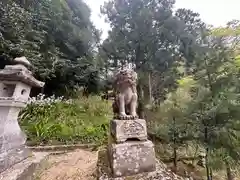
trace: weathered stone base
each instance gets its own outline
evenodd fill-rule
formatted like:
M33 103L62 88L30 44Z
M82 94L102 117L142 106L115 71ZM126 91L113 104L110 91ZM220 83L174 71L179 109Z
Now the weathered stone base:
M97 172L97 179L100 180L184 180L183 178L178 176L171 171L167 169L165 165L162 162L155 159L156 165L156 171L150 172L141 173L136 175L130 176L120 177L114 178L112 175L111 169L109 163L107 152L107 150L101 150L98 155Z
M150 141L131 141L121 144L111 144L109 147L109 155L110 165L112 169L113 178L114 177L119 177L126 176L147 172L155 171L156 167L154 146L152 142Z
M146 122L144 119L128 120L116 120L118 119L110 121L110 125L111 133L117 143L121 143L126 141L129 139L137 139L141 141L147 140L147 133Z
M36 170L41 169L41 166L45 161L49 153L43 153L40 152L32 154L34 155L14 165L10 168L1 173L0 174L0 180L33 180Z
M31 151L28 149L23 145L23 146L9 150L7 152L0 154L0 173L4 171L9 168L15 164L20 162L32 155Z

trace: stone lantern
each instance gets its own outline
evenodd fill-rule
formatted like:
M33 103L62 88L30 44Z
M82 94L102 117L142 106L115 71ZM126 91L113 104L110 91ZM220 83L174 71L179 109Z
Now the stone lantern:
M25 57L22 57L14 59L14 65L6 65L4 69L0 71L0 173L4 171L15 164L18 163L27 158L31 155L30 151L25 147L26 138L25 134L22 132L18 123L18 115L21 110L26 107L27 103L30 93L32 87L43 87L44 83L37 80L32 76L32 72L26 69L32 65L28 61Z

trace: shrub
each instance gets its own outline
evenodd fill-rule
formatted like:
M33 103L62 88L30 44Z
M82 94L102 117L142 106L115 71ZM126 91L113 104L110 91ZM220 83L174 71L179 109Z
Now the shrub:
M87 98L82 98L74 100L69 100L67 101L62 98L56 98L53 96L49 98L45 98L43 95L39 95L38 97L30 99L29 103L25 109L20 113L20 124L25 131L27 135L29 142L40 145L47 144L54 144L59 143L63 144L70 143L96 143L101 144L105 142L107 137L108 123L111 113L110 102L102 101L100 97L94 96Z

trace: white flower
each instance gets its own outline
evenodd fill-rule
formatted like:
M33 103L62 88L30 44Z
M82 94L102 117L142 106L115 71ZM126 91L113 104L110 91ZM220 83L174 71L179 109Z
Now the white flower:
M55 95L53 95L49 97L47 97L43 94L39 94L35 97L30 97L27 103L29 104L40 105L38 106L51 105L57 103L64 102L62 103L71 104L73 102L72 99L68 99L67 101L64 97L65 96L55 97Z

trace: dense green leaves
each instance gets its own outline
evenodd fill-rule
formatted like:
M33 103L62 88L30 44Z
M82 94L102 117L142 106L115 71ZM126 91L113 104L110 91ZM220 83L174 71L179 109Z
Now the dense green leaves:
M157 101L165 98L159 96L164 96L170 91L176 87L176 83L175 79L182 75L176 68L181 64L188 67L187 72L190 72L190 65L195 57L196 55L195 51L198 50L199 43L202 34L205 29L205 25L200 19L198 14L186 9L179 9L174 15L173 10L174 1L170 0L162 0L156 1L140 0L136 1L130 0L114 0L106 3L102 8L102 12L112 28L107 39L103 43L101 48L103 56L107 57L107 61L113 61L113 66L123 66L126 64L132 64L136 69L140 78L139 85L141 86L145 96L154 96L154 100ZM152 84L153 88L145 88L146 86L150 86L150 81L155 82ZM160 88L153 85L158 84L161 82ZM155 80L155 75L162 77ZM169 78L170 73L173 78Z
M35 67L34 72L38 78L46 82L45 92L49 94L55 93L56 94L64 93L66 89L72 90L77 85L82 86L86 86L85 74L92 74L96 71L94 63L94 51L99 41L99 33L90 21L90 10L84 2L80 0L67 0L61 1L57 0L49 1L48 0L29 2L31 1L17 1L9 0L0 3L0 11L1 17L0 24L1 28L0 31L1 38L0 47L1 58L2 62L1 67L3 67L8 61L17 56L23 55L27 57ZM85 65L81 64L84 58Z

